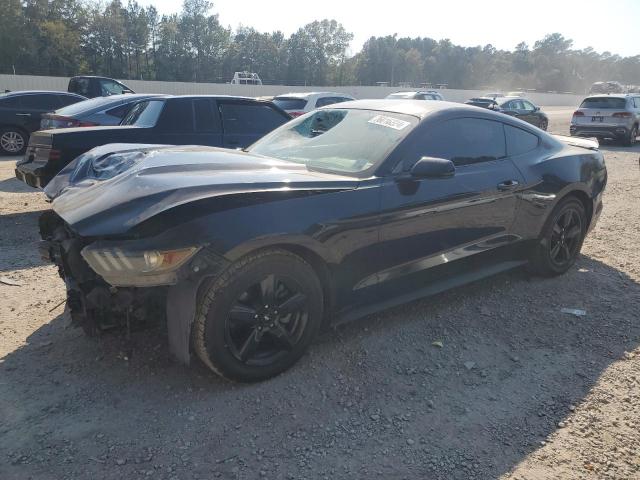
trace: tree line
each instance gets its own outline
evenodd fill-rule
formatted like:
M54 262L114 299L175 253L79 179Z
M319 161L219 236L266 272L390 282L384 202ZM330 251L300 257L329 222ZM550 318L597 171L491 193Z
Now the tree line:
M471 47L457 46L450 41L428 38L371 37L357 54L347 55L353 35L336 21L326 19L306 24L287 37L281 32L259 32L248 26L233 30L222 25L209 0L185 0L179 13L161 16L154 6L143 7L134 0L111 0L106 3L81 0L0 0L0 73L64 76L91 74L126 79L222 83L230 81L236 71L257 71L265 84L310 85L374 85L380 82L396 85L447 84L449 88L494 88L584 92L596 80L617 80L624 84L640 84L640 55L625 58L609 52L599 53L590 48L574 49L571 40L553 32L530 47L522 41L513 51L499 50L490 45Z

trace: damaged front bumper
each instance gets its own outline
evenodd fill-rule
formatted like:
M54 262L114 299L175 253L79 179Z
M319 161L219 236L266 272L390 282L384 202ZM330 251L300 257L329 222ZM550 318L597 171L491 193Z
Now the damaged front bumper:
M67 305L73 324L82 327L88 335L94 335L102 331L122 327L139 329L167 321L170 350L177 359L188 364L190 360L190 331L194 316L197 291L203 279L217 275L228 263L224 258L215 254L207 246L170 248L165 245L154 245L153 239L119 241L81 238L53 211L47 211L40 218L40 231L42 240L37 246L42 258L55 264L67 288Z

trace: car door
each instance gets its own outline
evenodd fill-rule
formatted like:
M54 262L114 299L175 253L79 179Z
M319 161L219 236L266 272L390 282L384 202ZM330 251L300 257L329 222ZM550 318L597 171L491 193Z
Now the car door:
M29 132L33 132L40 129L41 114L54 111L62 106L61 102L56 94L30 94L21 96L20 101L20 111L15 114L19 120L19 125Z
M243 148L247 147L269 132L285 123L290 119L267 103L238 100L219 100L218 105L222 121L223 135L223 147L228 148Z
M404 160L397 165L392 175L385 177L382 185L380 235L380 265L384 268L364 282L392 285L388 282L405 282L413 274L512 242L511 230L515 216L517 199L514 193L523 179L519 171L506 155L504 128L501 122L477 118L457 118L422 127L414 135L401 155ZM427 179L414 179L407 174L415 162L424 155L451 160L456 166L455 174L449 178Z

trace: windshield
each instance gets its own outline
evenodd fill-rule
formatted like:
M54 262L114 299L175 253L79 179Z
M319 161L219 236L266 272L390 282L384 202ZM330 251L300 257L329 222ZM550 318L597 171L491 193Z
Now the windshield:
M277 129L251 146L248 150L252 153L304 164L310 169L318 169L344 174L359 174L380 164L390 152L412 129L418 122L417 118L407 115L380 111L337 109L324 109L312 112L288 123Z
M617 97L596 97L585 99L580 106L580 108L608 109L624 109L626 105L626 99Z
M273 103L279 107L284 110L303 110L307 104L307 100L303 98L279 97L273 98Z
M156 124L165 102L160 100L149 101L141 102L135 105L124 118L120 124L121 125L133 125L141 127L152 127Z

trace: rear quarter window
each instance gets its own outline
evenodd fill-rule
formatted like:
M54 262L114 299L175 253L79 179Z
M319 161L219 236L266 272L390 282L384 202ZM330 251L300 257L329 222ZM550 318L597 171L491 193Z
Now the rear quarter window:
M512 156L517 156L531 151L537 148L539 144L539 137L522 129L504 124L506 140L507 155Z

